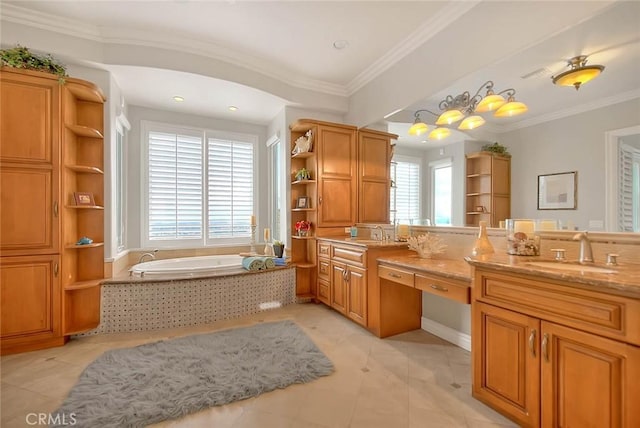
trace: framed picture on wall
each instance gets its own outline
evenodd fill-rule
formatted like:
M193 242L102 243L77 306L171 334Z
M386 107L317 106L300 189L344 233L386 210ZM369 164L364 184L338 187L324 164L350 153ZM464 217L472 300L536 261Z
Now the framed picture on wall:
M573 210L577 209L577 171L559 173L542 175L538 175L538 210Z

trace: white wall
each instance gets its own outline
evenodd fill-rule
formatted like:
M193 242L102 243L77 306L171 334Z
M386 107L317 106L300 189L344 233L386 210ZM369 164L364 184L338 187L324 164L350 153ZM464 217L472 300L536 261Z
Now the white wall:
M502 134L498 136L499 142L507 147L512 155L511 167L512 175L512 205L511 210L513 218L553 218L565 221L570 220L580 229L588 229L590 220L605 221L605 132L640 124L640 97L632 100ZM577 210L537 210L537 175L565 172L578 171Z
M142 186L141 168L142 164L142 148L141 121L146 120L192 127L215 130L253 134L258 136L257 152L258 160L258 166L255 172L258 176L256 195L258 199L257 223L257 230L261 231L264 227L271 227L268 223L268 207L267 150L265 144L267 137L267 127L206 117L157 110L136 106L129 106L128 117L132 127L128 137L127 158L128 168L127 181L128 185L127 206L127 241L129 249L140 248L141 242ZM257 239L262 235L257 232Z

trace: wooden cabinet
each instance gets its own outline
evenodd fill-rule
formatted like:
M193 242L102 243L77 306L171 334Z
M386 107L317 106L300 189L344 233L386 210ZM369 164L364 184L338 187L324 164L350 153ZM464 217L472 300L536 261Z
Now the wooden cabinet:
M499 155L488 152L480 152L466 155L466 193L465 204L466 216L465 225L477 227L482 219L492 227L498 227L500 222L510 217L510 205L511 201L510 194L510 165L511 157Z
M397 135L361 128L358 132L358 222L363 223L390 223L390 174L391 140L396 139Z
M3 67L0 76L0 111L1 115L0 138L0 203L1 207L0 226L0 251L3 257L17 255L54 254L59 253L59 234L60 228L59 211L60 197L59 166L60 110L59 101L60 85L55 77L40 77L40 73L15 72Z
M0 152L1 187L0 242L3 269L2 300L2 353L10 353L63 344L66 336L95 327L99 324L99 284L104 276L104 237L103 110L104 96L94 84L68 77L62 85L55 75L3 67L0 76L1 111ZM93 204L78 205L74 197L75 192L91 193ZM93 244L75 245L84 236L92 238Z
M330 271L331 273L329 282L330 292L330 306L354 321L363 326L367 327L367 273L365 269L367 252L365 249L334 244L331 248Z
M389 223L390 143L397 135L366 129L359 130L353 126L307 119L302 119L290 125L291 155L291 233L292 237L291 258L297 269L297 296L314 297L320 300L327 299L327 280L317 277L316 237L344 235L344 228L362 222ZM309 131L313 137L310 152L294 153L297 139L306 136ZM312 224L311 235L303 237L298 236L294 225L302 219ZM309 174L309 179L299 179L295 176L304 167ZM302 208L297 203L300 197L307 197L308 205Z
M640 321L640 302L629 298L573 288L567 284L521 276L503 274L476 268L474 290L472 334L473 396L526 427L634 427L640 425L640 414L634 406L634 401L640 392L640 387L636 381L640 376L640 334L636 327Z

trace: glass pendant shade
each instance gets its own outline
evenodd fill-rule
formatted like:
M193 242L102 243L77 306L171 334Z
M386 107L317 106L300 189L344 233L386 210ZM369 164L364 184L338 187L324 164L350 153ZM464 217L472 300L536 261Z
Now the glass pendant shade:
M578 90L581 85L597 77L603 70L605 66L594 65L590 66L579 67L565 72L558 75L553 78L553 83L562 86L574 86Z
M524 103L515 101L511 96L508 102L498 109L494 114L495 117L511 117L519 115L524 113L528 111L528 107Z
M481 126L485 123L485 119L482 117L478 115L473 115L475 116L470 116L466 118L462 121L458 127L458 129L463 130L471 130Z
M436 125L449 125L458 121L464 118L464 114L460 110L452 109L453 110L448 110L441 114L436 121Z
M479 102L474 111L479 113L493 111L497 109L506 103L505 98L500 95L498 95L491 93L489 93Z
M425 123L421 122L415 122L409 129L408 131L409 135L417 136L425 134L428 130L428 126Z
M435 129L429 134L428 138L434 140L441 140L447 137L451 134L451 131L447 128L441 128L439 127Z

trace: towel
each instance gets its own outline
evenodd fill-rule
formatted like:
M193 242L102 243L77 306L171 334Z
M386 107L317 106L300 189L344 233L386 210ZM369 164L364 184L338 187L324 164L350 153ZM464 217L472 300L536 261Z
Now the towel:
M245 270L254 271L264 270L265 268L265 263L261 257L244 257L242 261L242 264Z
M286 266L286 262L285 258L277 258L273 259L276 266Z
M274 257L264 257L262 258L266 269L270 269L275 267Z

